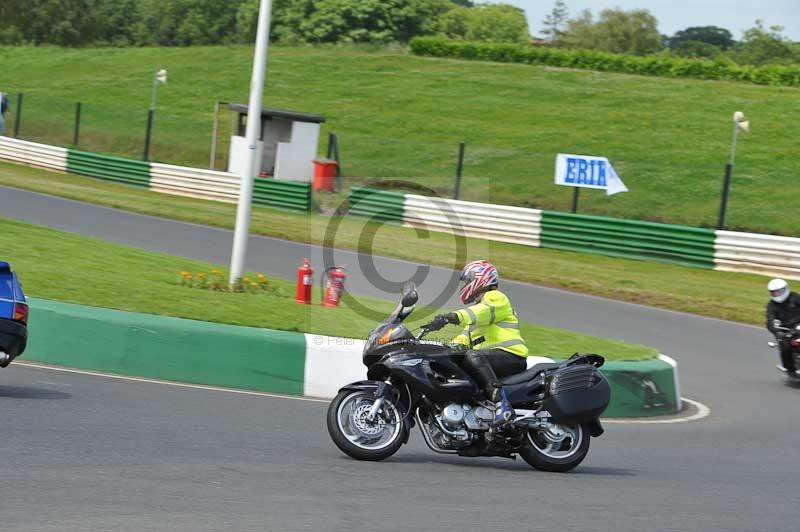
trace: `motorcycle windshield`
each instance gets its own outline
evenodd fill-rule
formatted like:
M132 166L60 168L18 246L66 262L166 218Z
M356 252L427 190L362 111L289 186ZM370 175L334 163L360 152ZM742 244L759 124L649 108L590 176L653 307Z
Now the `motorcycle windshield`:
M414 310L414 306L408 307L404 307L401 302L393 311L387 319L385 323L394 324L399 324L403 322Z

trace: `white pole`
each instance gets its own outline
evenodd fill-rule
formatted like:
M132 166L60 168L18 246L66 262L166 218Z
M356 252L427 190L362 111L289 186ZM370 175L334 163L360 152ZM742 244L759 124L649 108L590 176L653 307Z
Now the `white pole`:
M216 155L217 147L217 141L219 121L220 102L218 99L215 103L213 124L212 129L212 138L210 154L210 158L209 169L213 171L215 168Z
M153 82L151 102L150 110L154 111L156 107L157 96L158 86L159 82L158 81L157 76L154 76Z
M267 57L272 0L261 0L253 66L246 132L246 137L248 149L245 167L245 174L241 176L241 184L235 228L229 281L231 285L242 277L246 255L253 186L257 166L261 162L256 160L257 148L257 143L261 135L261 119L265 73Z

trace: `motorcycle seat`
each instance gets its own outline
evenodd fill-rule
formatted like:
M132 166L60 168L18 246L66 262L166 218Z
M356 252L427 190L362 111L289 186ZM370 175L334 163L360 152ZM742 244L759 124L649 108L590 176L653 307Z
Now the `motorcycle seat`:
M502 385L513 385L527 382L531 380L544 370L555 368L560 365L557 363L540 363L523 372L512 375L501 379Z

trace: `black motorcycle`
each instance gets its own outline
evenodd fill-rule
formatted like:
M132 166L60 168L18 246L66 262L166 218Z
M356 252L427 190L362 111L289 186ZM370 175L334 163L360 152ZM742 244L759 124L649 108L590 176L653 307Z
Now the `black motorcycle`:
M776 341L767 342L769 346L775 348L780 349L781 343L787 343L791 348L792 352L792 356L796 370L800 370L800 325L782 326L777 323L773 326L777 330ZM800 374L787 371L782 365L778 366L779 371L783 372L788 377L793 380L800 381Z
M604 433L598 418L610 401L610 386L598 368L605 362L601 355L577 354L565 362L539 364L526 371L503 379L507 397L515 409L516 419L500 427L491 427L494 405L486 400L476 383L462 367L464 351L453 346L423 339L430 329L423 325L417 337L401 323L412 313L418 298L414 285L406 287L399 304L389 318L371 332L363 350L363 361L367 368L367 379L344 386L329 406L327 420L329 434L339 449L355 459L375 461L390 457L409 439L411 428L417 424L428 447L435 452L471 456L497 456L515 459L517 453L534 468L547 471L563 472L575 468L587 455L591 438Z

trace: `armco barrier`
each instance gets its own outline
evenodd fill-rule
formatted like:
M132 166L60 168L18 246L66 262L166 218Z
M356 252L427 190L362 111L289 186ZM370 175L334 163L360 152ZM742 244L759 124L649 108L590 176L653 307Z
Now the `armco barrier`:
M349 214L369 217L373 220L395 222L402 222L404 213L404 195L400 193L364 187L353 187L350 191L348 202Z
M541 210L509 206L478 203L415 195L405 195L403 218L404 225L438 231L448 232L463 236L535 246L539 246L539 236L541 232Z
M714 268L714 230L586 215L582 215L548 211L543 211L542 220L541 247L552 248L580 252L589 252L624 258L645 259L696 267Z
M207 170L153 163L151 171L150 190L171 194L225 202L236 203L239 196L241 177L235 174ZM311 208L311 183L259 178L255 180L253 192L253 204L262 205L309 212Z
M714 257L715 269L724 271L743 272L783 277L794 279L800 279L800 238L725 231L717 231L714 247L715 251Z
M719 270L781 276L800 280L800 239L751 233L720 231L656 223L460 201L414 195L354 186L349 195L350 213L383 221L403 222L409 226L457 233L465 236L580 252L598 253L618 257L660 261ZM238 177L234 174L131 160L56 147L0 136L0 160L94 177L146 187L159 192L234 203L238 195ZM311 183L256 179L253 200L255 204L304 211L310 211L312 203Z
M150 163L117 157L97 154L76 150L69 150L67 157L67 169L69 173L82 175L149 188L150 176Z
M215 386L327 398L333 398L341 385L365 378L366 370L361 361L363 341L358 340L210 323L191 320L76 305L31 298L30 333L28 349L20 360L126 375ZM677 368L674 362L663 356L657 359L640 362L610 362L602 369L612 383L612 400L605 417L638 417L673 413L680 408Z
M25 164L31 166L52 170L63 171L67 171L67 149L63 148L0 136L0 160Z
M150 190L170 194L219 201L231 202L235 203L238 199L241 179L238 175L207 170L156 163L151 163L151 169Z
M719 270L781 276L800 280L800 239L762 234L722 231L665 224L452 200L400 193L364 187L353 187L349 195L350 213L383 221L403 222L409 226L457 233L465 236L580 252L598 253L618 257L651 260ZM238 195L238 176L228 173L138 161L57 147L0 136L0 160L18 163L146 187L159 192L219 201L235 202ZM311 183L256 178L253 197L255 204L310 212L312 204Z
M275 179L263 179L257 178L254 183L253 196L253 203L255 204L301 211L310 211L312 203L312 194L311 183L305 182L277 180Z
M174 318L80 306L32 298L31 307L29 344L23 359L90 370L176 381L299 395L303 393L305 340L302 334L217 324Z

